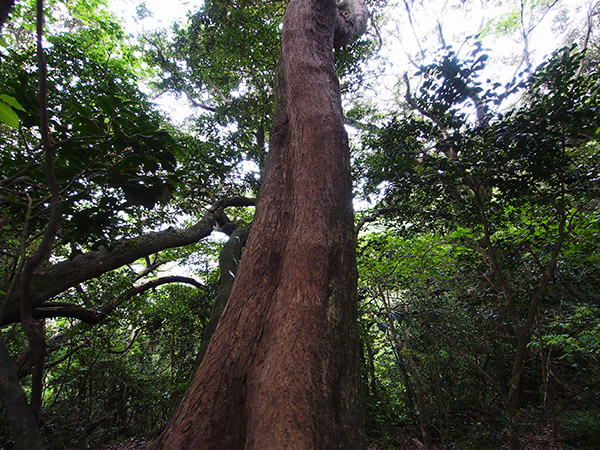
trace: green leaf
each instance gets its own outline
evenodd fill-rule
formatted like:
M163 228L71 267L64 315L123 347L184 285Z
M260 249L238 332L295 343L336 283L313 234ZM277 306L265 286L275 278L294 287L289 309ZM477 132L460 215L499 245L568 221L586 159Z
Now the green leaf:
M9 44L8 43L4 38L5 37L0 36L0 46L7 48Z
M17 115L6 103L0 102L0 122L4 123L9 126L13 128L18 128L19 124L19 119Z
M105 96L97 97L96 101L100 109L107 115L112 116L115 112L116 106L115 97Z
M595 131L595 134L600 134L600 127L597 127Z
M1 100L10 105L14 108L21 111L26 112L25 108L13 97L5 94L0 94L0 100Z

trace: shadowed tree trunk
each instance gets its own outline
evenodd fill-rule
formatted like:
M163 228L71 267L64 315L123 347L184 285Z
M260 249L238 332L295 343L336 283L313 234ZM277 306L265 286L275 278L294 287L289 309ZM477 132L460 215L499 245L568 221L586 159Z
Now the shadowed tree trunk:
M268 160L252 229L230 298L202 362L180 406L166 430L154 444L154 448L169 449L193 448L223 450L232 449L360 449L365 447L359 387L359 357L356 324L356 270L349 153L341 106L339 87L333 59L333 44L344 45L353 35L362 33L368 16L361 2L341 15L334 0L291 0L285 15L282 40L282 49L276 83L277 101Z
M9 353L1 333L0 336L0 400L4 407L7 418L8 425L11 431L15 444L16 450L42 450L44 446L42 442L35 416L27 401L27 397L20 384Z
M1 30L3 26L8 19L8 17L11 11L13 6L14 6L15 0L1 0L0 3L0 30Z

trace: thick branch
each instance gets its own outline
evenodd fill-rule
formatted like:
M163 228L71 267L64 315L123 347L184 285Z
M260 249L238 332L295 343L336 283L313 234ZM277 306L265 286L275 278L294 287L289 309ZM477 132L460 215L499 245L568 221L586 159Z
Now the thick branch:
M206 288L202 284L192 278L180 276L169 276L152 280L137 286L131 288L121 295L114 298L100 310L95 310L64 302L56 302L44 304L34 309L33 314L35 319L46 318L66 317L77 319L88 324L94 325L108 318L115 309L122 304L135 296L164 284L173 283L186 283L201 289ZM19 378L30 374L32 362L30 349L26 349L17 360L16 364ZM49 343L50 348L63 346L65 337L72 334L74 328L72 328L53 336ZM46 368L53 366L47 365ZM53 365L58 363L54 362Z
M216 203L209 208L209 212L215 212L219 209L223 209L227 207L232 207L236 206L238 207L255 206L256 202L256 198L251 198L239 196L237 197L233 197L224 199Z
M65 261L42 268L34 272L30 283L33 308L39 306L45 301L81 283L99 276L105 273L131 263L142 257L167 249L192 244L212 233L216 219L216 214L209 212L198 222L193 226L183 229L169 229L159 232L150 233L136 238L119 240L109 249L103 249L82 254L71 260ZM22 292L16 288L7 299L5 311L0 323L2 325L19 321L19 299Z

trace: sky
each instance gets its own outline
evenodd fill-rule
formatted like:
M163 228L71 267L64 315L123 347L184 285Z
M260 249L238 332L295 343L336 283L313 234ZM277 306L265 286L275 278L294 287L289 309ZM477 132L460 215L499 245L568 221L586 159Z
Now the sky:
M402 0L395 9L388 13L387 22L380 31L384 41L382 52L388 59L387 71L377 83L385 92L371 94L393 101L394 93L402 88L397 85L403 73L416 71L407 58L407 53L415 54L420 46L431 49L439 46L438 21L442 26L444 37L448 43L460 43L465 35L476 33L490 19L502 16L507 10L507 6L514 7L520 4L520 0L493 1L489 0L436 0L435 7L420 8L418 1L409 2L413 14L411 26ZM109 0L111 9L118 17L123 18L126 29L131 35L159 28L169 28L175 20L185 22L187 12L196 10L203 4L202 0L146 0L142 2L149 13L142 20L137 17L138 6L143 0ZM521 54L523 46L512 37L490 37L484 40L484 47L491 49L487 76L503 84L511 80L516 70L506 70L515 64L513 59ZM537 26L531 35L530 48L534 68L540 63L561 44L555 29L555 17L562 9L553 9ZM155 99L156 103L176 121L180 122L192 112L182 102L167 94ZM589 4L598 0L564 0L562 8L568 9L568 17L572 22L583 23ZM538 16L525 14L525 22L530 25L538 22Z
M132 33L140 32L162 27L169 27L175 20L185 20L187 11L199 8L203 2L199 0L110 0L110 8L118 17L123 18L128 31ZM136 11L140 3L145 4L150 15L141 20L138 20Z
M412 2L413 19L418 39L415 39L415 31L407 27L407 14L402 2L389 14L388 23L384 28L386 43L392 53L400 50L400 46L416 50L418 41L430 39L435 32L436 23L439 22L443 25L445 37L451 42L458 36L476 32L487 20L501 15L520 2L516 0L495 1L487 0L474 0L466 2L462 0L440 0L435 4L444 5L437 8L418 8L418 2ZM109 0L111 9L118 17L123 18L127 30L132 34L157 28L168 27L176 20L185 21L188 10L194 11L201 7L203 0ZM556 47L557 36L552 27L555 16L561 9L556 9L541 21L532 35L531 46L534 55L539 62ZM563 8L568 9L571 20L578 22L585 20L586 9L597 0L563 0ZM498 38L487 40L495 51L505 52L518 45L512 38ZM144 4L149 15L140 20L136 12L140 4ZM525 21L531 23L538 22L526 16Z
M410 20L403 1L399 1L394 9L388 9L384 24L379 31L384 43L381 52L388 60L384 74L375 81L375 89L364 94L369 98L374 98L384 108L386 103L394 103L406 91L402 81L404 72L410 74L416 72L407 55L415 55L420 48L434 50L440 46L438 22L447 43L453 43L456 50L466 35L477 33L490 19L501 17L512 8L518 6L521 0L440 0L419 2L415 0L407 3L412 5ZM175 21L186 22L188 11L197 11L203 4L203 0L109 0L110 8L123 21L126 31L133 35L157 29L169 29ZM518 40L518 32L511 37L490 34L483 45L489 49L490 58L484 76L503 84L509 82L516 73L514 60L522 55L522 44ZM537 25L530 37L530 51L534 68L561 44L555 31L555 15L562 13L560 8L556 8L538 23L539 17L527 10L523 20L528 26ZM183 98L177 99L173 94L165 93L153 100L176 123L181 123L195 112ZM567 8L569 21L582 24L590 4L599 0L563 0L561 8ZM144 4L146 13L140 15L140 4ZM368 32L376 33L372 25ZM430 6L419 7L420 2ZM469 50L467 45L463 50Z
M202 5L202 0L109 0L110 9L117 17L123 20L125 30L132 35L163 28L169 29L175 21L185 21L189 10L196 10ZM153 100L163 112L169 115L174 122L181 123L195 111L185 102L166 92ZM138 8L140 4L144 4L147 12L142 19L138 14Z

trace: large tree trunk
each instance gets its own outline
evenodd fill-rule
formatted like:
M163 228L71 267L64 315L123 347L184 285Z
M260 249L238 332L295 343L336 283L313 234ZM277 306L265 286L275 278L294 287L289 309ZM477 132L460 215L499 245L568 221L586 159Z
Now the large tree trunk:
M291 0L284 21L281 58L278 71L276 117L271 136L270 150L254 223L231 296L203 360L182 403L166 430L155 443L155 448L176 449L190 448L224 450L231 449L360 449L365 447L359 386L359 357L356 326L356 272L348 143L343 121L339 88L333 60L334 31L339 18L335 0Z

